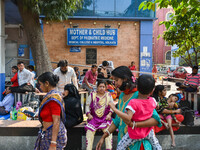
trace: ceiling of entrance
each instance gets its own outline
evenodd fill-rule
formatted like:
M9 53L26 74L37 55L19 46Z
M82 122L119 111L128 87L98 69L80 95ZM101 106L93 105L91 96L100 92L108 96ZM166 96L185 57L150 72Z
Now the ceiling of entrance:
M22 22L22 20L17 7L12 1L13 0L5 0L5 24L21 24Z

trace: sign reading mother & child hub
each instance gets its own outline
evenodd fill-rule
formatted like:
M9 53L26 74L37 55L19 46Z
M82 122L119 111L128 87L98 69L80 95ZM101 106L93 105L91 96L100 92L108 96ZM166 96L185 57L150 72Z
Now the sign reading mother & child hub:
M67 45L72 46L86 46L90 45L95 46L117 46L118 36L118 29L112 29L94 28L96 29L88 28L68 28L67 31Z

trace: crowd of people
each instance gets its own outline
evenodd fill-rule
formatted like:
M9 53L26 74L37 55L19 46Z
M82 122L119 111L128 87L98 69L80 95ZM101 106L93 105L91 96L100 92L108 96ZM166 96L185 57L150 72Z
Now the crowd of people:
M55 70L51 72L46 72L40 75L36 78L36 74L33 66L28 66L26 70L24 62L18 62L17 66L12 66L12 71L14 75L12 79L13 85L5 90L6 95L0 105L0 115L8 114L14 102L14 97L11 93L40 92L46 93L40 104L38 115L34 116L38 118L42 126L39 132L35 145L35 150L48 150L64 149L70 140L71 132L69 129L83 121L83 112L80 99L79 90L83 88L87 90L89 95L86 101L85 112L87 117L87 121L85 125L86 135L86 150L93 150L93 143L96 131L102 130L104 134L96 146L96 150L100 150L105 140L106 149L109 150L113 149L112 142L112 133L118 129L118 134L117 149L120 150L128 149L133 150L151 149L156 150L163 150L155 134L165 129L169 130L172 142L170 146L175 147L174 131L178 130L184 118L181 114L182 111L179 105L182 97L177 94L173 94L166 98L166 88L162 85L156 85L155 76L142 74L136 79L136 74L132 72L137 69L132 61L130 66L120 66L114 69L110 67L108 61L103 61L101 65L92 65L90 70L85 71L81 76L78 67L70 67L67 60L61 60ZM187 89L196 88L200 85L200 78L196 71L197 67L193 67L193 74L187 78L184 84L185 86L177 84L181 88ZM79 83L83 79L81 87ZM35 84L35 79L37 79L37 84ZM67 133L67 128L70 132ZM28 113L25 114L30 117Z

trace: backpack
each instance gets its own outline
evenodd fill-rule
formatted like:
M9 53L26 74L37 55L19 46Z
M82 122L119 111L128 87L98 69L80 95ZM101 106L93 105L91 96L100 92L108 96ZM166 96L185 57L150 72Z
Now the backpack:
M69 97L71 98L63 98L65 105L66 120L65 124L66 128L70 128L75 126L81 123L82 121L83 123L83 116L81 104L81 100L74 97Z
M182 108L188 107L189 109L191 107L191 103L187 100L181 100L179 103L179 107Z
M184 117L184 119L182 123L183 124L187 126L194 126L194 110L193 110L188 107L183 107L181 108L182 112L182 113Z

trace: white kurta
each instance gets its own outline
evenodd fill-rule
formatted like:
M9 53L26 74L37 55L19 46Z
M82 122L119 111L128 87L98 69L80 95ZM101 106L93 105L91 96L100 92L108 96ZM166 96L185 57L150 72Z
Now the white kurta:
M54 74L59 76L59 81L57 85L57 90L61 92L65 91L64 90L64 86L67 84L69 84L73 83L76 87L78 90L77 78L75 72L73 68L68 66L68 70L66 74L64 74L60 71L60 67L59 67L54 70Z
M32 79L33 75L30 71L25 68L21 71L19 69L18 74L18 80L19 86L24 85L22 84L28 83L32 84L34 87L33 78Z

